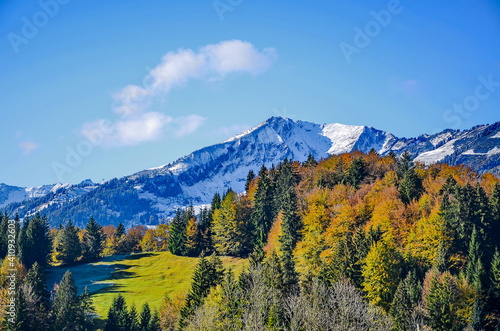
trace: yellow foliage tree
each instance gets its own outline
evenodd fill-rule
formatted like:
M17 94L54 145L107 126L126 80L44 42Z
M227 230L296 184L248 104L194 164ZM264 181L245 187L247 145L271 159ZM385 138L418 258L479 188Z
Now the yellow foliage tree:
M392 241L388 236L382 240L378 241L370 250L366 258L366 262L362 269L363 281L362 285L368 299L371 303L382 308L386 311L388 311L394 295L400 280L401 274L402 260L400 255L392 243Z

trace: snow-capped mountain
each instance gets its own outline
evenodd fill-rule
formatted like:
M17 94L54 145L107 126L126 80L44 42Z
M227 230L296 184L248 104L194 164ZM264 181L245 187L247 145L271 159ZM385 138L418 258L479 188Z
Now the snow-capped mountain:
M1 183L0 184L0 208L8 206L11 208L22 208L29 204L31 200L35 200L36 209L32 212L41 211L48 206L54 204L60 204L69 202L97 187L98 184L93 183L90 179L87 179L78 184L74 185L68 183L64 184L58 183L49 185L45 185L37 187L23 187L11 186ZM43 204L39 204L38 201L47 201Z
M338 124L317 124L278 117L272 117L259 125L221 143L200 149L176 161L163 166L142 171L132 175L99 184L87 183L89 185L61 187L44 195L36 196L21 202L23 189L14 187L8 194L8 199L0 200L9 214L19 213L21 217L39 211L46 213L53 225L72 219L77 225L83 225L92 215L103 224L116 224L121 221L130 226L137 224L154 224L160 220L172 217L177 208L192 205L200 207L211 202L214 192L223 192L230 187L238 192L243 191L245 180L249 170L258 171L263 164L268 167L281 161L285 158L304 162L310 153L318 160L329 155L355 151L369 152L372 148L383 156L391 151L400 154L407 150L420 162L427 164L435 162L447 162L453 164L466 164L479 171L491 171L500 175L500 123L478 126L466 131L449 130L433 135L422 135L417 138L399 138L390 133L369 127ZM0 199L9 191L0 187ZM14 199L18 199L16 203L6 204Z

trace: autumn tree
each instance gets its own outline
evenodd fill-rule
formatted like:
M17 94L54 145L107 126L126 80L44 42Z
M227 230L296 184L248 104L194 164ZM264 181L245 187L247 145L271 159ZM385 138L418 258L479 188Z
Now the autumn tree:
M234 192L230 192L223 200L221 206L213 213L212 235L212 239L215 248L220 255L231 255L236 256L243 251L244 247L245 226L237 216L236 206L238 198Z
M394 294L400 281L401 267L402 267L400 254L389 240L385 239L376 243L369 252L366 258L366 264L363 268L362 274L364 278L363 287L367 297L374 305L382 307L387 312L393 299Z

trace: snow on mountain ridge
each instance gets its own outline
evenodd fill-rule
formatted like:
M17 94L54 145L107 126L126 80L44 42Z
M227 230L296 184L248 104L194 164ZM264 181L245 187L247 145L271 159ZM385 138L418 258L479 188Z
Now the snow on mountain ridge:
M408 151L419 161L428 164L440 161L456 164L466 164L480 171L500 171L500 151L499 140L486 138L500 138L500 123L475 127L470 130L448 130L432 135L422 135L416 138L399 138L390 133L367 126L346 125L337 123L329 124L320 124L277 117L272 117L258 125L220 143L202 148L166 165L145 170L132 175L98 184L99 190L84 189L88 192L70 191L72 187L63 189L64 193L32 210L45 210L53 213L54 222L70 217L76 217L76 221L84 225L90 216L98 214L104 224L123 222L129 225L145 224L172 217L178 207L208 205L215 192L224 193L229 187L238 192L243 192L248 171L258 172L262 165L269 168L286 158L304 162L311 153L317 160L336 154L357 150L367 153L372 149L383 156L392 151L398 154Z

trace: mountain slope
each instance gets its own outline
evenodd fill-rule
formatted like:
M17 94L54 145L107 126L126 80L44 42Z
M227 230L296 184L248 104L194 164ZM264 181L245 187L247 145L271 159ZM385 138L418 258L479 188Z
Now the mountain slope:
M200 149L172 163L97 185L93 183L78 191L72 186L28 200L7 205L4 209L10 214L18 213L23 216L39 211L47 213L53 225L72 219L76 224L83 225L92 214L103 224L116 224L121 221L130 226L137 224L156 224L159 220L172 217L176 209L193 204L197 209L210 202L215 192L223 192L230 187L239 192L243 191L248 170L258 171L263 164L269 167L280 162L285 158L304 162L310 153L317 159L324 158L329 155L355 151L369 152L372 148L383 156L391 151L399 154L408 151L421 163L445 162L468 165L480 171L491 171L500 174L500 123L478 126L466 131L449 130L433 135L422 135L416 138L399 138L390 133L378 130L371 127L336 124L320 124L273 117L259 125L221 143Z

